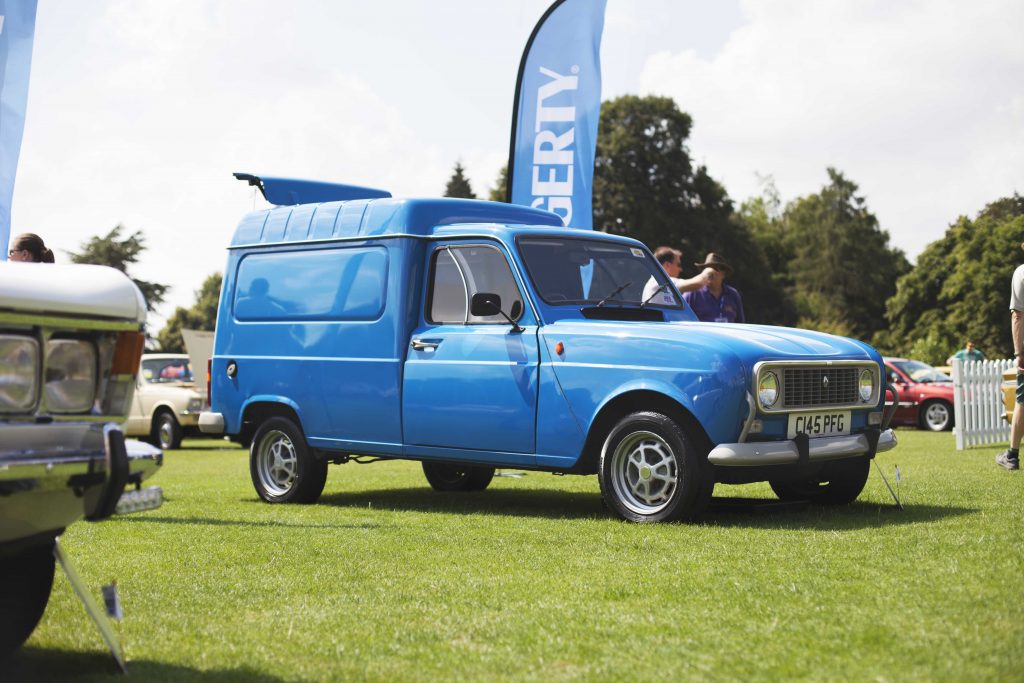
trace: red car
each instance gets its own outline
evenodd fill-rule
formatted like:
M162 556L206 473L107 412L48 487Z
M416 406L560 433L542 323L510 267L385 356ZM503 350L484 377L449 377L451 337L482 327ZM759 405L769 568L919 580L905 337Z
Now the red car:
M954 422L953 396L954 392L951 378L933 367L920 361L897 358L883 358L889 381L898 391L900 396L899 405L893 417L892 424L914 425L933 431L942 431L952 429ZM887 405L891 405L891 396L887 396Z

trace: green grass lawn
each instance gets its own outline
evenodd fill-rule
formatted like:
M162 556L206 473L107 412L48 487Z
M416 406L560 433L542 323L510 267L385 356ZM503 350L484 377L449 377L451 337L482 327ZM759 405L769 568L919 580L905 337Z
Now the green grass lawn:
M258 501L249 479L247 453L218 441L188 441L186 450L170 452L157 478L167 497L163 508L98 524L76 523L62 541L90 588L117 579L126 615L120 627L135 680L289 681L296 680L709 680L910 681L1021 680L1024 614L1024 474L1005 472L993 463L994 448L956 452L952 435L900 430L900 445L877 460L892 483L895 464L902 470L901 494L906 510L899 511L874 468L860 500L845 508L764 509L764 505L714 509L697 524L635 525L614 520L602 509L596 479L535 473L496 478L488 490L467 495L430 491L417 462L332 466L324 494L316 506L272 506ZM39 628L0 679L113 680L116 667L59 569L49 607ZM775 500L767 485L716 488L716 495Z

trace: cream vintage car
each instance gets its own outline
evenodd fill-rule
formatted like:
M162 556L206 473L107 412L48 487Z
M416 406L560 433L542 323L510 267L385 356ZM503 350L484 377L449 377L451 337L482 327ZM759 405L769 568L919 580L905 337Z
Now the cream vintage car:
M141 360L132 409L124 428L128 435L144 438L164 450L179 448L184 435L197 432L198 417L204 406L204 395L197 391L188 356L183 354L144 354Z
M162 452L151 445L125 439L119 424L128 414L144 342L145 303L136 285L120 271L102 266L0 263L0 660L19 647L33 631L48 603L55 571L55 553L67 567L67 553L58 548L57 539L66 527L84 518L95 522L115 514L159 507L163 497L157 487L145 489L140 485L162 465Z

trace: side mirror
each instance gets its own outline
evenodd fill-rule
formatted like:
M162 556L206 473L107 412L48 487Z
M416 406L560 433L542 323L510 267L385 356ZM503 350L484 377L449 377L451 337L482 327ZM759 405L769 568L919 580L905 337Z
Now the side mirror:
M471 314L476 317L487 317L501 314L501 299L499 295L494 293L479 292L473 295L470 310Z
M511 315L504 313L501 307L501 298L499 294L480 292L473 295L470 308L471 314L476 317L487 317L501 314L512 326L514 332L518 333L524 330L516 323L523 310L522 302L518 300L512 304Z

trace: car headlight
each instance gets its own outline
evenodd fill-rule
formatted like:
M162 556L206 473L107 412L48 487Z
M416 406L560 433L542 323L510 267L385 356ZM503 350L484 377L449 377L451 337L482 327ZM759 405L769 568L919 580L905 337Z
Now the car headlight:
M29 337L0 335L0 412L7 413L28 412L36 405L38 392L37 377L39 358L39 346L35 339Z
M875 386L874 374L869 368L861 371L859 378L859 393L860 399L864 402L868 402L874 394Z
M97 376L97 354L95 346L87 341L71 339L51 339L46 346L45 373L45 392L46 406L49 411L57 413L87 413L92 407L96 396Z
M767 409L771 407L777 402L779 395L779 383L778 378L774 372L766 372L760 376L758 387L758 397L762 407Z
M187 409L189 413L197 413L202 411L203 403L203 399L199 397L190 398Z

